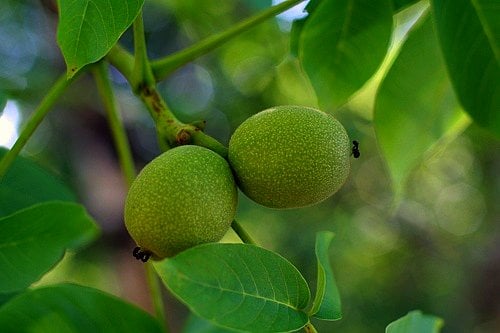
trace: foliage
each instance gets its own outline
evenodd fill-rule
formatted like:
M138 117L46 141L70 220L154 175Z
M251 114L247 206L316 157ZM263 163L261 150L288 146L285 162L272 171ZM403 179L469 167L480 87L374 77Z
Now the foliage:
M365 1L345 0L347 1L323 1L309 14L301 30L298 39L299 58L305 71L310 79L318 98L319 104L323 109L334 109L346 103L350 96L362 87L365 82L374 74L384 58L388 48L392 27L392 12L389 0Z
M57 40L65 59L69 77L73 76L85 65L96 62L104 56L115 45L119 38L132 23L142 7L144 0L112 1L107 2L86 0L77 2L65 1L58 1L60 17L58 25L58 29Z
M438 332L443 324L442 320L433 316L424 315L419 311L412 311L405 316L399 319L388 325L385 333L412 332L430 332L428 333Z
M456 136L460 132L469 124L468 118L461 110L446 73L440 53L431 20L428 14L424 13L409 31L406 39L400 49L397 57L382 82L379 88L374 109L374 121L378 139L391 173L395 194L400 195L406 178L421 159L432 147L448 137Z
M309 321L305 309L310 299L310 292L306 282L294 266L277 254L249 244L205 244L185 251L174 258L155 265L158 272L165 284L175 295L189 306L193 312L221 326L252 332L274 331L278 332L297 331Z
M441 208L441 226L455 235L472 233L468 224L460 222L465 214L452 215L456 201L480 220L486 214L485 201L467 184L446 187L436 196L422 184L415 188L415 175L434 153L447 146L472 124L472 130L489 131L491 143L500 135L499 96L500 65L497 21L498 7L487 1L413 0L311 0L305 8L307 16L293 21L290 34L270 26L267 21L303 1L289 0L268 8L264 2L252 2L246 10L259 12L233 25L230 13L235 7L234 2L221 3L219 10L227 14L215 19L214 6L195 1L153 2L157 12L140 0L80 1L58 0L57 41L68 68L44 96L43 89L48 76L41 70L26 71L31 91L22 89L14 74L0 78L0 108L7 106L9 100L40 101L10 150L0 152L0 330L79 331L169 331L156 278L160 278L164 286L193 312L184 332L220 332L233 331L264 332L317 331L313 324L330 331L341 317L355 329L363 324L352 304L359 304L359 311L376 311L354 295L375 299L382 280L395 281L392 276L373 277L354 274L365 270L369 256L344 242L371 242L384 243L388 266L397 266L405 257L392 250L391 225L376 221L404 219L415 206L409 198L421 196ZM132 304L95 288L61 282L45 287L37 282L62 260L65 252L80 253L98 237L98 225L80 202L79 196L36 162L18 155L38 128L42 130L47 113L65 96L75 105L94 100L83 95L84 88L72 93L72 86L86 86L85 74L91 74L101 98L127 185L134 177L134 164L120 107L137 120L141 106L149 111L148 132L155 132L160 151L186 144L205 146L227 159L226 138L218 137L221 128L198 119L215 115L236 125L268 103L306 104L336 115L352 135L368 136L359 123L372 123L381 155L369 158L382 158L388 166L392 191L388 194L378 189L354 215L348 216L349 205L332 207L330 202L312 208L269 214L243 199L239 220L255 220L247 228L262 239L263 247L257 246L242 226L234 222L233 229L245 244L208 243L194 247L175 256L146 266L156 319ZM160 42L153 40L155 25L164 27L166 19L159 12L172 21L187 22L185 31L201 41L177 51L164 49L165 30ZM443 324L440 318L414 311L388 325L385 332L438 332ZM274 230L279 240L293 244L286 256L300 256L292 249L302 242L312 243L311 234L315 234L315 266L308 259L296 265L269 248L279 247L266 243L266 236ZM453 252L433 243L442 229L400 223L401 233L416 244L406 254L424 244L422 251ZM308 220L312 214L324 223L294 228L272 225L272 220ZM340 204L359 183L368 188L360 166L353 169L358 178L338 195ZM219 81L226 89L217 99L200 87L213 87L214 72L225 78ZM394 313L373 315L378 326L411 309L400 309L393 298ZM126 105L122 87L124 82L142 104ZM0 10L26 10L30 7L22 2L4 1ZM355 233L350 221L360 217L371 222L364 231ZM332 242L331 218L335 215L339 243ZM310 276L316 274L315 298L310 301ZM448 278L450 272L433 270L440 281ZM425 307L426 302L411 303L406 296L404 306ZM210 109L227 111L208 113L205 99L215 101ZM401 266L406 278L426 281L424 277L414 277ZM356 113L358 103L370 104L366 111ZM440 266L438 259L432 257L426 265ZM78 147L76 154L83 155L94 153ZM376 213L379 206L388 211L380 218ZM217 24L229 27L221 32L212 28ZM214 66L210 74L201 64ZM450 321L451 327L461 327L459 322ZM330 246L335 247L335 256L330 256ZM339 282L351 280L348 288ZM4 59L14 62L15 55ZM315 320L335 321L324 324ZM335 262L335 276L330 262Z
M483 0L474 3L463 0L458 2L444 1L431 1L433 13L436 24L436 29L449 74L458 98L464 108L476 122L499 135L500 131L500 116L497 111L500 101L499 86L500 82L500 51L498 22L495 29L495 22L498 18L498 6L491 5L489 1ZM475 61L468 61L471 57Z
M70 284L61 284L53 286L35 289L16 296L3 306L0 312L0 326L7 331L34 331L46 332L50 331L83 332L95 331L118 332L161 332L161 326L156 320L146 313L116 298L94 289Z

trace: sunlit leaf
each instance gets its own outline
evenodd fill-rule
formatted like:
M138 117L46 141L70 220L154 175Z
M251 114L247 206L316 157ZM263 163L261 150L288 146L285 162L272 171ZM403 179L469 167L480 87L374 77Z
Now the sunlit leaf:
M156 269L167 287L196 314L218 325L246 332L287 332L300 329L309 321L303 309L307 306L310 295L308 287L304 279L294 266L278 254L255 246L244 244L204 244L183 252L174 257L155 264Z
M432 5L435 22L441 48L450 77L458 98L463 107L478 124L500 136L500 51L499 47L500 31L500 2L491 0L432 0Z
M443 137L455 135L461 131L468 123L467 117L461 112L449 80L439 51L430 16L426 15L413 27L392 66L381 84L377 94L375 106L374 123L379 145L388 165L397 199L399 198L407 178L414 167L435 144Z
M318 268L317 271L317 283L316 294L310 314L315 317L324 320L338 320L342 317L340 296L330 264L328 252L330 244L335 234L327 231L317 233L316 240L315 253L316 255Z
M152 317L144 311L113 296L92 288L69 284L58 285L31 290L19 295L0 308L0 326L3 332L80 332L84 333L93 332L129 332L133 333L142 332L162 332L159 323Z
M314 8L314 12L308 16L300 33L299 46L299 56L301 63L311 82L316 92L320 106L324 109L331 109L336 108L345 103L353 93L360 89L363 85L375 72L386 55L392 31L392 8L390 0L333 0L320 2Z
M0 219L0 272L0 292L5 293L24 289L37 280L61 259L66 249L75 249L89 242L97 236L98 229L95 223L82 206L74 203L64 202L47 202L32 206Z
M59 8L59 22L57 30L57 40L66 62L68 77L72 77L75 74L84 66L97 61L107 54L107 53L125 31L132 23L142 7L144 0L81 0L77 1L69 0L58 0Z
M410 312L405 316L395 321L388 325L386 329L386 333L439 333L443 325L443 321L439 318L431 315L423 315L420 311L416 310Z
M13 213L20 209L28 207L34 204L50 200L75 201L75 196L66 186L53 175L39 167L37 164L23 157L17 157L15 161L5 176L0 181L0 217ZM0 147L0 160L8 150Z

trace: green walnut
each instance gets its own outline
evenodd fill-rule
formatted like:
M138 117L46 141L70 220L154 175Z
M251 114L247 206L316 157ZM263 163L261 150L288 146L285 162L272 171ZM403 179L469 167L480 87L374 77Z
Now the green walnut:
M234 171L240 189L250 198L261 205L273 208L296 208L312 205L324 200L336 192L344 183L349 173L351 148L348 136L344 128L334 117L316 109L300 106L278 106L263 111L245 120L236 130L230 139L229 148L229 161Z
M226 160L212 151L202 147L186 145L174 148L165 152L145 166L131 186L126 200L124 216L127 230L138 245L146 253L150 253L154 260L172 256L186 249L202 243L219 241L228 230L235 215L237 203L237 190L231 170Z

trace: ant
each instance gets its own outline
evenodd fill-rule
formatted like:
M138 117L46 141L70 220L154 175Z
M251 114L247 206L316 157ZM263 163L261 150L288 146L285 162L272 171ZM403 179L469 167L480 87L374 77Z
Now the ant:
M152 254L148 251L141 251L141 248L139 247L135 247L133 251L133 256L138 260L142 260L140 261L146 262L148 261L151 255Z
M353 158L359 158L360 156L359 146L359 142L355 140L351 142L353 143L352 151L352 155L355 157Z

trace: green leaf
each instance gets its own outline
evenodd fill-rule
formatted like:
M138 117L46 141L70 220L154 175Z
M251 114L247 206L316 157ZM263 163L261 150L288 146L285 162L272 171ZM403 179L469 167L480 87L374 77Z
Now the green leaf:
M500 3L496 0L476 0L471 2L477 13L480 23L483 27L485 35L486 34L488 41L492 48L498 65L500 58L500 19L499 21L500 13Z
M416 310L410 312L405 316L395 321L388 325L386 329L386 333L439 333L443 323L442 319L431 315L423 315L420 311Z
M499 48L500 28L500 2L491 0L432 0L434 18L441 48L452 83L458 98L463 107L479 125L500 136L500 52Z
M93 332L162 332L159 323L152 317L144 311L113 296L92 288L69 284L61 284L28 291L16 297L0 308L0 326L4 332L80 332L84 333Z
M40 167L34 161L18 156L5 176L0 179L0 217L11 214L19 210L41 202L52 200L69 201L76 201L75 195L59 180L51 174ZM8 149L0 148L0 160L5 154Z
M20 209L25 208L37 203L53 200L70 201L75 201L75 196L70 190L51 174L41 168L36 164L28 159L20 157L17 157L15 161L5 176L0 181L0 217L13 213ZM8 150L0 147L0 160Z
M318 268L317 271L317 285L316 294L310 314L316 318L324 320L337 320L342 318L340 294L337 287L332 269L330 264L328 252L330 244L334 236L332 232L325 231L317 233L315 250Z
M220 327L213 324L209 321L193 314L191 314L188 319L181 333L231 333L236 331L225 328Z
M292 26L290 33L290 52L294 57L298 57L299 55L299 42L303 27L307 21L307 17L301 19L297 19L293 21Z
M120 37L133 22L141 9L145 0L58 0L59 8L59 23L57 29L57 40L63 54L67 67L68 77L72 77L85 65L96 62L106 55Z
M61 202L47 202L24 209L6 217L0 218L0 272L0 293L12 292L26 288L36 281L61 259L66 249L75 249L89 242L97 236L98 229L92 218L88 215L83 207L75 203Z
M392 28L392 8L390 0L333 0L331 1L322 1L314 7L314 12L308 16L300 34L299 47L299 59L315 90L320 105L323 109L336 108L347 102L350 96L360 88L375 72L385 57L391 36Z
M291 54L295 57L299 57L299 42L303 27L308 20L309 16L313 13L318 6L322 0L310 0L307 4L304 9L308 14L308 16L293 21L292 26L290 33L290 50Z
M272 5L272 1L270 0L244 0L245 5L252 9L257 10L262 10L267 8L271 6Z
M0 293L0 307L9 301L14 297L20 293L18 292L10 292L8 293Z
M312 14L314 11L323 0L310 0L306 6L305 9L309 14Z
M420 1L421 0L392 0L394 11L394 12L398 12Z
M198 246L182 252L174 257L155 264L155 268L167 287L196 314L220 326L247 332L286 332L298 330L308 322L307 314L302 310L308 305L310 294L306 281L292 264L276 253L249 244L222 244L212 243Z
M469 122L467 117L461 111L448 78L438 47L431 20L429 15L424 15L417 24L413 26L397 57L378 90L375 105L374 124L378 142L389 168L397 200L401 197L405 181L416 164L444 137L451 138L463 130Z

